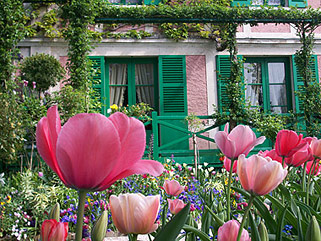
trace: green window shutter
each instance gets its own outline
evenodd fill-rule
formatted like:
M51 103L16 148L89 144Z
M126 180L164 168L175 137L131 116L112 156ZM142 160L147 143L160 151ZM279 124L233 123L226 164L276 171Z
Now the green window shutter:
M161 3L162 0L143 0L144 4L147 5L159 5L157 4Z
M293 88L295 92L295 108L297 113L302 113L302 101L298 99L297 92L301 91L304 85L304 84L303 80L298 71L297 67L295 63L295 57L293 54L292 58L293 74ZM315 81L319 81L318 70L317 56L313 54L310 62L313 75L314 76L312 76Z
M291 6L301 8L306 8L307 6L307 0L289 0L289 6Z
M104 56L88 56L91 61L91 66L93 74L92 77L93 90L92 97L101 103L101 107L100 110L101 114L106 115L106 105L106 99L107 101L105 90L105 61ZM96 111L99 111L98 107Z
M230 56L228 55L220 55L216 56L216 61L217 87L218 105L219 113L228 112L228 108L230 104L230 103L227 97L227 91L226 87L228 80L229 82L231 67Z
M231 72L231 68L230 55L219 55L217 56L216 57L216 62L217 86L218 106L218 108L220 113L225 112L229 112L228 110L230 103L227 92L226 86L230 78ZM238 59L242 60L243 56L239 55L238 54Z
M159 111L161 116L187 116L187 101L186 78L186 61L185 56L159 56L159 83L160 105ZM167 126L161 126L160 129L161 139L160 137L161 145L164 145L183 137L187 135L186 133L180 131ZM171 146L167 149L174 150L180 150L184 149L185 150L189 148L189 144L187 139ZM181 119L179 120L168 120L165 122L187 130L186 123Z
M231 6L235 7L233 6L250 6L251 4L251 0L232 0L231 5Z
M185 56L159 56L159 68L160 74L159 78L160 104L160 115L187 115L186 77L186 65Z

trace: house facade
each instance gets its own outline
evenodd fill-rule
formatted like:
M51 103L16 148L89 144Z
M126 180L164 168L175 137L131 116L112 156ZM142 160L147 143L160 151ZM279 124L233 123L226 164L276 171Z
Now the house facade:
M214 112L216 105L220 109L224 101L224 97L219 83L220 75L225 71L229 71L228 51L217 51L216 42L209 40L193 38L178 42L157 36L144 39L137 40L129 39L103 39L92 51L90 55L97 73L94 85L99 94L103 105L101 113L107 115L109 107L114 104L124 106L142 102L150 104L154 109L158 116L173 117L183 117L164 121L184 129L184 118L188 115L208 116ZM245 97L253 107L258 107L265 111L281 114L298 110L298 102L294 94L298 87L298 75L294 61L294 54L301 46L295 29L289 24L261 24L254 26L244 24L238 28L237 37L238 53L244 62ZM45 53L53 55L65 66L67 61L67 43L59 39L34 38L22 41L19 46L24 57L39 53ZM169 143L163 156L170 156L171 151L176 156L184 156L184 150L189 150L189 161L193 159L191 141L187 139L175 144L175 140L187 134L186 133L166 125L157 129L158 148ZM321 7L321 2L317 0L302 1L298 0L259 0L255 1L242 0L234 2L243 5L261 5L261 4L304 7L309 6L316 8ZM315 78L319 80L319 73L321 69L321 26L315 32L315 41L313 69ZM202 161L213 162L217 161L217 156L213 157L213 150L217 151L214 143L205 139L198 138L198 147L205 156ZM153 24L145 24L140 28L152 34L157 30ZM216 130L210 130L203 135L211 139ZM147 131L156 133L152 126L148 126ZM60 84L51 91L61 88ZM174 140L173 146L169 144ZM212 121L208 120L208 126Z

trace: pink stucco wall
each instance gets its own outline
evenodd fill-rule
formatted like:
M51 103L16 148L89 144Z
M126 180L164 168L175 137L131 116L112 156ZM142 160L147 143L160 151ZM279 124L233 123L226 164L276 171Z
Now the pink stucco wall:
M243 32L244 30L243 25L237 27L237 32Z
M207 85L206 74L206 57L203 55L195 55L191 56L186 56L186 69L187 91L188 114L203 115L207 115L208 113ZM197 143L198 141L198 149L208 149L210 144L206 141L198 138ZM190 147L192 150L191 139L190 141Z
M257 26L255 26L251 27L251 32L258 32L275 33L289 33L291 32L290 25L288 24L278 24L276 25L272 23L267 24L263 24L261 23Z
M321 1L319 0L308 0L307 3L308 1L308 5L314 8L318 8L321 7Z

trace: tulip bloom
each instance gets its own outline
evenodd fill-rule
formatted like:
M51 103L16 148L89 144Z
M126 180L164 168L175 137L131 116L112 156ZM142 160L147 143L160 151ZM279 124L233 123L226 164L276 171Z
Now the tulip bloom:
M185 187L186 186L181 186L178 181L174 180L168 181L170 180L166 180L164 184L164 189L167 194L173 196L177 196L184 191Z
M270 157L263 157L259 155L253 155L248 158L245 158L245 155L240 155L238 160L237 173L242 186L246 191L253 193L257 195L264 195L270 192L276 188L283 180L287 174L287 170L283 168L281 164L277 161L273 161Z
M313 156L312 155L310 145L309 147L308 142L306 145L297 151L290 157L289 158L285 158L285 162L287 165L296 167L300 166L304 163L308 161L312 161L313 160Z
M162 164L156 161L148 160L141 160L145 147L146 138L144 125L137 119L128 117L124 114L118 112L112 115L108 118L100 114L86 113L76 115L69 119L62 128L57 106L52 106L47 113L47 117L43 117L38 123L36 133L37 147L38 151L44 160L49 166L60 178L66 186L82 190L104 190L112 185L115 181L134 174L141 174L148 173L155 176L159 175L163 172L163 168Z
M261 155L263 157L270 157L271 159L276 161L282 164L282 157L281 157L278 155L277 154L275 150L276 149L271 149L273 150L267 150L263 152L261 151L257 154Z
M160 205L160 195L152 196L145 196L139 193L131 194L120 194L118 197L113 194L110 198L110 209L112 214L112 218L115 225L120 232L124 234L147 234L155 231L159 225L155 223L159 211Z
M169 199L167 199L168 203L168 205L169 209L172 214L176 214L182 210L185 206L184 202L182 200L178 199L173 200Z
M218 230L217 241L236 241L237 239L238 232L240 228L240 224L238 221L234 220L230 220L222 225ZM251 240L247 231L248 230L243 229L240 241L251 241Z
M55 219L51 219L49 220L45 220L42 225L41 228L41 240L44 241L64 241L67 239L68 233L68 223L57 222Z
M318 139L314 137L312 140L310 145L312 154L315 158L321 159L321 139Z
M223 167L229 172L230 170L231 164L231 160L226 157L224 157ZM233 164L232 172L235 173L236 173L237 169L237 160L235 160Z
M232 159L237 159L238 156L242 154L247 155L256 145L261 144L266 140L264 136L257 138L256 137L255 133L251 130L249 126L239 125L234 128L229 134L228 129L229 125L226 123L224 131L220 131L215 134L214 139L218 147L227 158Z
M303 142L301 141L303 136L302 134L298 135L297 134L296 132L289 130L282 130L280 131L279 131L276 138L275 147L276 153L283 158L290 157L297 151L303 147L306 143L305 141Z
M310 161L312 162L308 162L307 164L306 171L307 174L310 174L311 171L311 175L317 176L318 174L319 176L320 170L321 167L319 162L315 162L313 169L312 168L314 162Z

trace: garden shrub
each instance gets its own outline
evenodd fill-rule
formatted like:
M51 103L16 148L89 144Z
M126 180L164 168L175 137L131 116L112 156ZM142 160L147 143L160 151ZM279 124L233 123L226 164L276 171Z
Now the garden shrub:
M28 81L28 85L33 88L33 82L36 82L36 89L40 91L44 91L51 87L55 86L57 83L63 79L65 72L64 68L63 68L58 60L53 56L46 54L42 53L38 54L38 53L32 56L28 57L24 59L21 65L21 75L22 79Z

